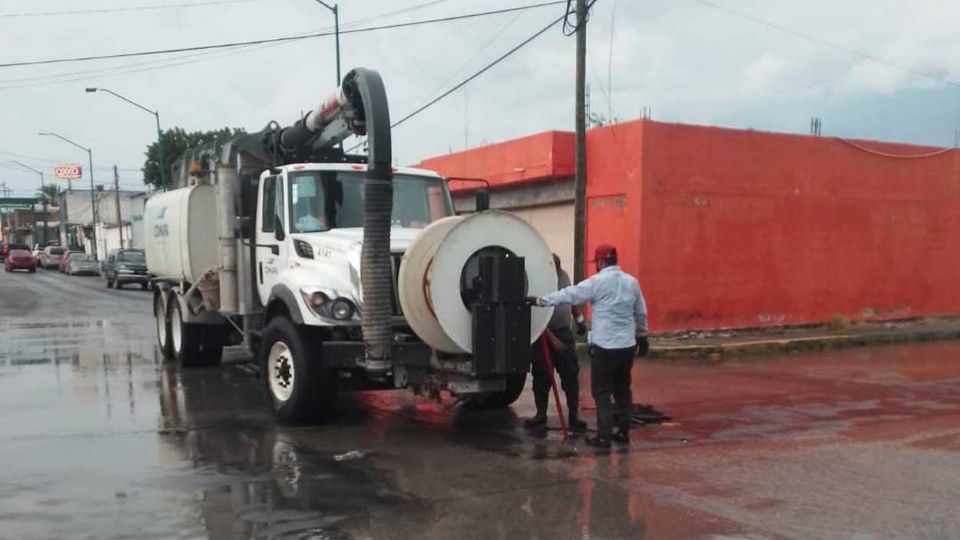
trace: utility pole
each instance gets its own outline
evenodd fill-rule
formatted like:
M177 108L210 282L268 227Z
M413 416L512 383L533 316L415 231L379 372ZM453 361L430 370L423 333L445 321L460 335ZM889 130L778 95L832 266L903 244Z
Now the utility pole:
M97 201L95 193L95 188L93 172L92 150L76 143L56 133L50 132L40 132L39 136L53 136L88 153L89 165L88 175L90 179L91 193L92 233L92 254L94 259L97 260L98 256L96 236L97 210Z
M43 224L42 242L45 247L47 243L48 216L47 195L45 188L44 176L42 171L29 166L19 161L13 160L9 162L15 164L23 169L37 173L40 177L40 193L42 198ZM37 242L35 207L31 207L31 211L33 215L34 241Z
M574 266L574 282L579 282L585 278L585 236L586 184L587 180L586 161L585 90L586 23L587 19L587 0L577 0L576 5L577 26L576 35L576 70L575 89L576 95L575 118L575 195Z
M338 4L331 5L322 0L316 0L316 2L320 4L332 12L334 17L335 29L335 45L336 67L336 85L338 88L341 84L340 46L339 17L339 13Z
M116 214L118 227L119 241L119 246L122 250L124 246L123 241L123 226L121 212L118 169L116 163L114 166L115 194Z

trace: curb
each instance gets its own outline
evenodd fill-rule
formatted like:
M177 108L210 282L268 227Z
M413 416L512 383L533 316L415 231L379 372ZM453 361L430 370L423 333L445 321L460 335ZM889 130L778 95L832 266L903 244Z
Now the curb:
M892 331L855 334L840 334L770 339L760 339L719 343L680 345L658 345L654 337L648 359L663 360L721 360L748 356L779 355L788 353L821 351L881 345L949 340L960 340L960 328L941 328ZM577 353L586 353L587 347L586 343L577 343Z
M648 359L717 359L729 357L764 355L775 355L796 352L834 350L849 348L904 343L960 339L960 328L948 329L923 329L892 332L885 332L815 336L709 344L702 345L652 346Z

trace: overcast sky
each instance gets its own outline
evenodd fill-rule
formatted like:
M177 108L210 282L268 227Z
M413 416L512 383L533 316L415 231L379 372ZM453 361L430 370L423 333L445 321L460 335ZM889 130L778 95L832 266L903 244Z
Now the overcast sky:
M960 120L960 3L955 0L805 0L597 0L588 29L588 75L592 110L626 119L636 118L646 105L656 120L807 133L811 116L823 117L823 134L951 146ZM206 52L0 69L0 162L14 158L52 174L53 162L86 162L86 154L38 131L55 131L93 149L97 184L112 181L112 164L119 165L122 188L139 188L145 146L156 138L153 117L109 95L84 93L84 86L107 87L160 112L163 126L199 130L229 126L257 130L273 119L286 125L333 90L335 79L333 39L324 37L283 44ZM43 15L35 13L206 3L210 0L0 0L0 63L168 48L282 36L331 29L332 15L313 0L223 0L218 4L159 9ZM430 156L550 129L573 130L574 39L562 35L559 25L466 87L394 130L396 163L409 164ZM398 118L452 86L562 14L563 4L522 12L426 26L341 36L343 72L357 65L379 70L385 79L393 118ZM341 26L347 28L439 17L538 2L543 0L340 0ZM38 176L3 168L0 177L19 197L33 194ZM381 15L417 5L423 7L387 17Z

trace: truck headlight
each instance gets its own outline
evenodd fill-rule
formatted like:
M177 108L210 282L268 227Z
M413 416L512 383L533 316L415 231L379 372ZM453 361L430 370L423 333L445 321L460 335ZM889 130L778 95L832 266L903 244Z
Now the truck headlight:
M350 300L343 298L337 298L332 304L330 311L334 319L339 320L349 320L353 315L355 311L355 308L353 304Z
M332 319L339 321L347 321L352 319L357 311L355 303L351 299L339 295L337 291L328 289L310 288L302 288L300 291L304 302L314 313L323 318Z
M330 298L324 291L313 291L300 289L305 304L318 314L328 305Z

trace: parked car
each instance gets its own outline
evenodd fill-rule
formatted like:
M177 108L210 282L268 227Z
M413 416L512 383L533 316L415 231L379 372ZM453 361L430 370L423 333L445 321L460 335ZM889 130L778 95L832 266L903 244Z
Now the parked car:
M15 270L25 270L31 273L36 272L36 264L32 254L26 245L26 249L13 248L8 253L4 261L4 271L11 272Z
M59 260L57 265L58 271L62 273L66 273L66 269L71 256L74 252L68 249L64 251Z
M140 249L118 249L110 252L104 264L103 272L108 288L119 288L128 283L139 283L142 289L148 289L149 281L144 250Z
M17 243L10 243L4 245L1 253L4 260L9 256L10 251L16 249L25 250L29 251L30 247L25 244Z
M33 249L32 254L36 263L39 264L40 260L40 256L42 255L45 246L39 244L35 244Z
M67 264L66 273L70 275L99 275L100 273L98 262L90 255L73 251L70 256Z
M47 246L40 256L39 266L46 269L58 268L60 258L66 250L66 249L60 246Z

